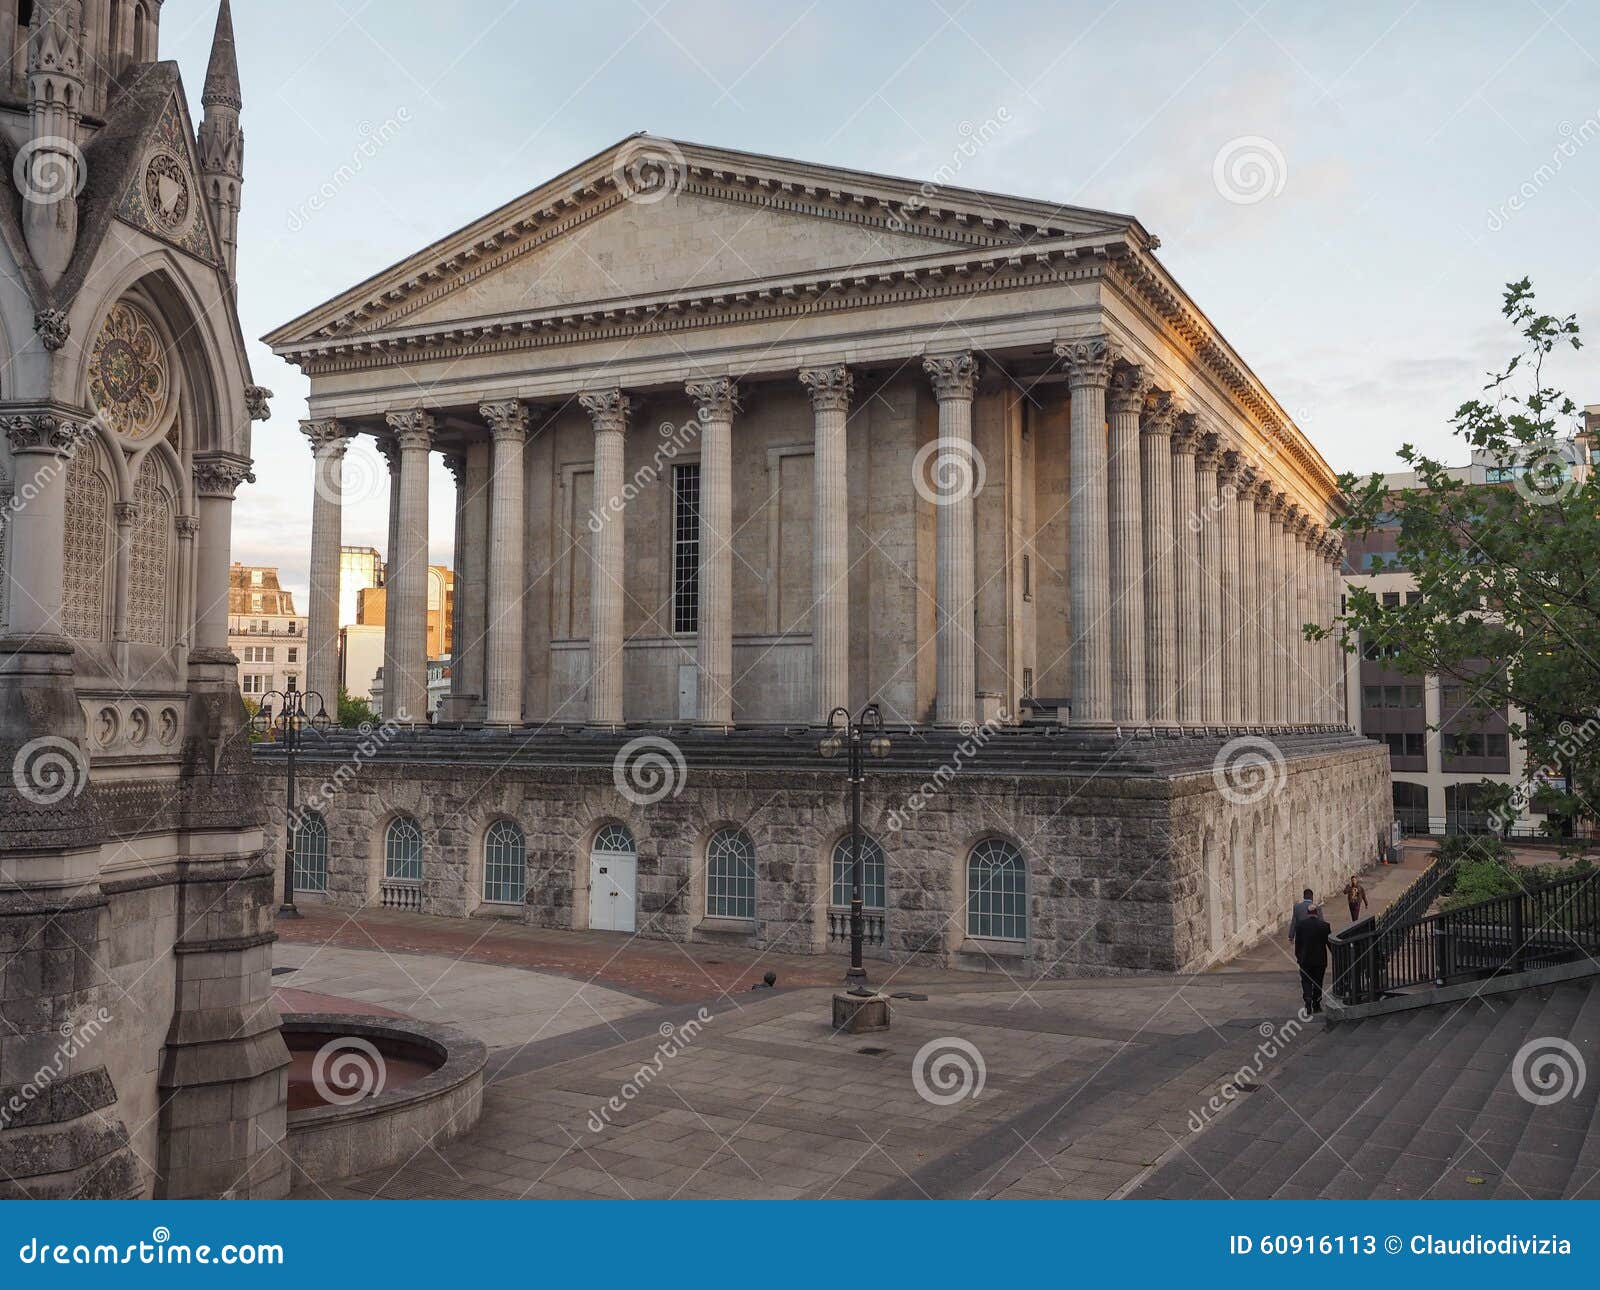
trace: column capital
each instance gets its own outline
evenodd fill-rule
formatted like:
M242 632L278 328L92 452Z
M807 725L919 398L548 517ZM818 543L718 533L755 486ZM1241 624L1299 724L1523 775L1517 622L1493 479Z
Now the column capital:
M432 414L421 408L413 408L385 413L385 420L392 430L401 450L431 450L436 423Z
M1287 494L1274 484L1268 501L1270 513L1273 519L1280 523L1285 523L1287 519L1287 514L1291 505Z
M798 378L809 393L815 411L848 411L853 389L853 377L849 368L842 364L799 369Z
M348 448L352 432L335 418L315 420L302 420L299 424L301 432L306 436L314 455L320 456L326 454L342 457Z
M1107 337L1097 335L1077 339L1057 341L1053 347L1054 352L1063 362L1068 374L1069 388L1094 387L1105 388L1118 353Z
M0 426L13 453L43 452L58 455L69 455L74 452L83 436L92 432L92 424L46 410L37 410L0 417Z
M1175 432L1179 411L1170 391L1151 389L1145 396L1142 409L1141 432L1148 434L1170 437Z
M479 404L478 413L489 426L493 438L498 441L502 439L525 439L530 429L530 416L528 408L521 400L508 400L484 402Z
M1225 448L1221 437L1215 432L1201 430L1197 436L1196 451L1197 467L1220 472L1224 464Z
M1263 511L1271 511L1272 501L1277 487L1261 468L1257 467L1255 478L1250 496L1257 509Z
M609 390L579 394L578 399L580 405L591 418L595 431L624 431L632 401L619 387Z
M732 377L724 376L700 380L692 380L685 383L685 392L697 405L701 418L731 419L740 408L740 393L737 383Z
M1253 484L1254 472L1237 449L1223 446L1220 451L1218 470L1219 482L1231 487L1239 496L1245 496Z
M446 468L451 474L458 489L464 485L467 466L467 461L465 455L460 453L445 453L443 457L443 462Z
M971 351L953 355L924 355L923 368L931 380L936 396L940 400L972 400L979 373L979 361Z
M1193 413L1180 411L1175 413L1171 445L1173 453L1181 455L1196 455L1200 450L1203 437L1198 417Z
M1286 530L1293 533L1297 533L1304 519L1304 510L1296 503L1288 500L1283 510L1283 520Z
M1118 361L1111 374L1107 389L1107 410L1112 413L1133 413L1141 410L1151 385L1148 369L1142 365L1125 361Z
M249 459L221 453L199 454L194 459L194 477L198 496L233 500L239 484L256 482Z
M395 435L386 433L375 433L374 438L376 449L384 459L391 475L397 474L399 466L399 445Z
M191 540L198 535L200 528L200 522L198 517L193 515L178 515L175 520L176 530L179 540Z
M137 522L139 515L139 508L137 503L129 501L118 501L113 504L114 517L118 527L131 526Z

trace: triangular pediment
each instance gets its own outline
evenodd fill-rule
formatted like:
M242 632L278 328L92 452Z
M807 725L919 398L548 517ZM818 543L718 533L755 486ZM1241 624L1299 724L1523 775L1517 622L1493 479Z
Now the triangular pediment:
M141 150L116 207L116 218L213 264L218 258L206 210L186 115L175 94L167 100L152 128L137 142Z
M281 345L459 321L473 323L527 311L623 300L916 259L951 251L1018 246L1045 239L1104 233L1136 226L1129 216L933 185L635 135L268 335L268 344Z

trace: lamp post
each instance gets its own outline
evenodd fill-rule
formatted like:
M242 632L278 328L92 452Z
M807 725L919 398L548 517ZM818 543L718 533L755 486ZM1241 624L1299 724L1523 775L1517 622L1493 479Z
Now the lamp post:
M302 735L307 729L318 733L330 723L322 697L315 691L298 692L292 680L285 692L273 691L263 696L258 710L251 720L252 727L263 734L269 734L283 745L286 761L286 827L283 876L283 900L277 916L292 918L302 917L294 902L294 875L296 788L296 749Z
M848 751L848 778L851 794L852 895L850 909L851 962L846 974L846 985L853 987L852 992L865 995L867 978L863 963L864 923L864 863L862 851L861 800L867 754L880 759L888 755L891 745L877 705L869 702L853 720L847 708L839 707L830 712L827 730L819 744L819 752L824 758L833 759L843 751Z

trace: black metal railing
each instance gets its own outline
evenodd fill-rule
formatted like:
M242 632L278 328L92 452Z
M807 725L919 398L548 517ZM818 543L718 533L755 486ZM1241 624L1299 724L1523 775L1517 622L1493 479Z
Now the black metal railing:
M1366 930L1359 924L1333 940L1334 994L1345 1004L1365 1003L1404 988L1426 984L1439 986L1501 973L1533 970L1600 953L1600 870L1590 870L1533 888L1425 917L1392 918L1393 908ZM1426 908L1434 897L1419 894L1410 909ZM1402 899L1421 885L1421 878Z

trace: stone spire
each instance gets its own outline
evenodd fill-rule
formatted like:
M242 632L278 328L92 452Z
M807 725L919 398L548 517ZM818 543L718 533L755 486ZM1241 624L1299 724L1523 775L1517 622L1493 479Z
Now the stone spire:
M220 243L230 280L236 277L237 226L240 207L243 167L243 136L239 121L242 104L229 0L221 0L202 98L204 117L198 132L198 152L206 200Z
M15 170L24 201L23 223L27 246L44 279L53 286L63 275L75 248L78 220L77 197L84 183L83 160L77 141L82 108L83 84L78 58L81 0L39 0L29 33L27 58L30 111L29 138L22 147Z

